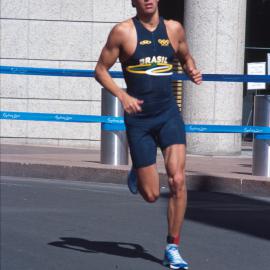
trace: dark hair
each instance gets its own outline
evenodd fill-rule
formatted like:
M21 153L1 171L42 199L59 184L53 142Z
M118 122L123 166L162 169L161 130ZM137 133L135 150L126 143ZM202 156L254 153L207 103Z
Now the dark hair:
M133 2L132 0L132 7L136 7L135 6Z

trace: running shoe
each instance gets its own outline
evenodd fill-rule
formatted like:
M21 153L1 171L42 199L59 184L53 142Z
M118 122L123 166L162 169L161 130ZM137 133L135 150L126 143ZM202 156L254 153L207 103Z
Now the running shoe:
M136 170L132 167L128 175L128 180L127 178L128 186L128 187L131 193L136 194L138 193L137 178L136 174Z
M171 269L188 269L188 263L184 261L179 252L178 247L178 246L174 244L170 244L166 247L165 252L165 254L163 262L163 265L168 267Z

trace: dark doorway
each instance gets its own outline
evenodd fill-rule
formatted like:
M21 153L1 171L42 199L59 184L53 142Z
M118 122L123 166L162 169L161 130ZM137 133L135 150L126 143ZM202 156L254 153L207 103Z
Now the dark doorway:
M184 0L160 0L159 5L159 9L160 15L166 19L172 19L180 22L183 23L184 7Z
M247 13L246 36L246 62L257 62L266 61L266 54L270 52L270 0L247 0Z
M267 53L270 53L270 0L247 0L247 7L246 30L246 38L245 71L247 71L247 63L252 62L267 62ZM243 116L243 125L252 125L253 121L253 103L255 91L247 91L246 85L244 89ZM248 140L252 140L253 136L252 134L247 134L244 138ZM269 90L270 86L266 85L268 90L263 90L262 94L270 94ZM257 90L257 94L261 93Z

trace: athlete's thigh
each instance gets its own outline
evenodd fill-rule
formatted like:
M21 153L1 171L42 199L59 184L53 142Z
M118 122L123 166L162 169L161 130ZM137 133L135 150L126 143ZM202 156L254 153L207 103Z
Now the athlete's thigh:
M135 168L136 169L144 167L147 167L156 163L157 144L150 131L149 128L145 127L127 125L127 136L129 145L130 153L134 169Z
M138 186L141 193L151 194L155 193L154 194L158 195L160 190L159 177L156 164L152 164L152 165L144 167L139 168L136 170L137 174L138 182Z
M140 191L144 193L153 193L157 194L159 190L159 180L156 165L157 144L156 140L150 130L147 126L144 127L127 125L127 134L129 145L133 166L136 170L138 181L138 186Z
M176 144L185 145L186 143L186 139L185 126L180 113L179 113L178 109L174 109L174 111L172 110L173 114L172 114L168 117L164 118L164 122L161 127L159 131L158 137L158 141L161 148L163 150L172 145L178 145ZM172 154L176 151L178 150L174 150Z
M185 171L186 151L186 145L184 144L174 144L167 147L162 151L163 153L166 170L169 177L172 177L179 174L183 174Z

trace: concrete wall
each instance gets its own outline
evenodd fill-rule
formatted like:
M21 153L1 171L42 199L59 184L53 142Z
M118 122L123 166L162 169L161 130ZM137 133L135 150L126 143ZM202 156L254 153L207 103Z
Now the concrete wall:
M116 23L134 15L135 11L132 7L130 1L124 0L19 0L1 0L1 40L0 57L1 65L55 68L93 69L110 30ZM100 106L101 93L99 84L92 78L45 77L39 76L1 75L1 110L53 113L92 114L100 115L101 111ZM99 147L100 139L100 124L62 123L35 122L25 121L11 121L3 120L1 124L1 142L23 143L74 146L82 146ZM112 69L120 71L120 65L116 64ZM118 80L119 84L124 87L123 80Z

